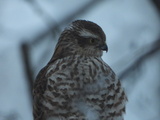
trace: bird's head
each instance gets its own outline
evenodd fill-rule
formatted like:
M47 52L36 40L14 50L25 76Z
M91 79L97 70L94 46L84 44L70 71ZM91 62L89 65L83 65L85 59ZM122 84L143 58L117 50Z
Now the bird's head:
M65 29L60 36L60 37L55 50L54 57L59 56L59 58L60 58L72 55L81 55L90 56L101 57L103 52L104 51L108 51L108 47L107 47L105 34L100 26L90 21L82 20L77 20L73 22L67 27Z

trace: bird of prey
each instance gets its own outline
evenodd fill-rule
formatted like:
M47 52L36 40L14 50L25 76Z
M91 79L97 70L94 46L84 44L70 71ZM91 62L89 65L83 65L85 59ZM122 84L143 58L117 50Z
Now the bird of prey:
M40 70L39 74L38 74L34 83L33 96L33 110L34 120L123 120L123 115L125 112L125 106L127 99L126 95L122 86L119 80L111 68L101 59L103 51L109 51L106 42L106 37L104 32L101 27L94 23L90 21L82 20L77 20L72 22L69 26L64 29L60 36L53 55L48 63L44 68Z

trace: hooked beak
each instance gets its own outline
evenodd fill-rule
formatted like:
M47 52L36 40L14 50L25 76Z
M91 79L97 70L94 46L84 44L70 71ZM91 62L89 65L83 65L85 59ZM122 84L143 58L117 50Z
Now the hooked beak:
M101 45L100 48L102 50L108 52L108 47L105 43L105 45Z

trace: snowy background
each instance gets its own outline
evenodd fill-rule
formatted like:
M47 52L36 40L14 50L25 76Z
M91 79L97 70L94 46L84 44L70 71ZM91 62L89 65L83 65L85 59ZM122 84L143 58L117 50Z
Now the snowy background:
M76 19L84 19L92 21L100 25L106 33L107 39L107 43L109 47L109 53L104 53L103 58L112 68L120 78L128 96L127 111L126 110L125 120L160 120L160 15L157 8L158 4L154 4L155 0L78 0L42 0L0 0L0 120L32 120L32 110L31 89L33 82L33 80L40 69L47 64L53 52L57 40L60 33L67 24Z

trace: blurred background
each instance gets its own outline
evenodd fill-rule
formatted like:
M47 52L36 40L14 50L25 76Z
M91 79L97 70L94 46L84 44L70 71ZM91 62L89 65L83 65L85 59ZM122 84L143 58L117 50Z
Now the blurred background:
M60 34L66 25L76 19L83 19L92 21L100 25L106 34L107 38L107 43L109 47L109 53L104 53L103 58L112 68L121 80L129 99L126 111L125 120L160 120L160 0L78 0L13 0L0 0L0 120L32 120L32 96L31 94L33 82L39 70L47 64L53 54L54 48Z

